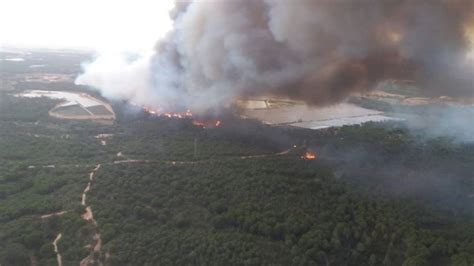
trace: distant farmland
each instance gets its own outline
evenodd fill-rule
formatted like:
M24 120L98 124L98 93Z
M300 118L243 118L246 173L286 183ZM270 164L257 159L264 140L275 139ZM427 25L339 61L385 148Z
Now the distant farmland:
M85 93L80 93L56 91L49 91L33 90L31 91L26 91L15 96L29 98L46 97L52 99L61 100L63 101L48 112L50 116L62 119L81 120L115 120L115 114L110 105Z

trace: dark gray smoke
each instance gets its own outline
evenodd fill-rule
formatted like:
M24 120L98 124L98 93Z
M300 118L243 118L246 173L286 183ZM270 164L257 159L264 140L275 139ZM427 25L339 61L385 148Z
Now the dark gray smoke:
M115 68L107 69L112 64L102 57L84 69L85 73L78 78L77 82L99 88L106 97L129 100L141 104L169 109L190 108L194 111L215 110L230 103L236 98L256 95L271 94L305 101L311 104L326 104L340 101L352 93L370 89L375 83L387 79L413 79L433 95L473 95L474 63L467 55L471 46L468 34L474 17L474 0L391 0L221 0L217 1L178 1L171 15L175 25L166 38L158 43L154 54L131 62L122 60L114 63Z

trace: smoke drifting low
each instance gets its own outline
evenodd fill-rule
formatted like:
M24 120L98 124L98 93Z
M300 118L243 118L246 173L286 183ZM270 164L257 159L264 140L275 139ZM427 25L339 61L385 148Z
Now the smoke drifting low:
M351 93L370 89L375 83L387 79L413 79L432 94L445 95L473 95L474 63L468 56L471 44L468 35L474 20L474 2L470 0L369 0L353 1L307 0L222 0L218 1L178 1L170 14L175 23L165 39L159 41L153 54L131 59L102 56L85 67L85 72L77 78L77 83L97 88L107 97L170 110L190 107L194 112L216 110L240 97L272 94L305 101L310 104L328 104L342 100Z

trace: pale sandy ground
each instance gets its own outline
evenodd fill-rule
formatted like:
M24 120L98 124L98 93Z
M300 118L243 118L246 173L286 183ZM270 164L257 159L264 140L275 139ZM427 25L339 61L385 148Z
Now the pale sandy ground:
M59 233L53 242L54 250L55 254L56 252L58 266L62 266L62 258L57 245L58 241L61 239L62 235L61 232L60 235Z
M61 216L67 213L67 211L59 211L61 212L57 212L43 215L39 216L42 218L40 219L45 219L55 216Z
M112 108L109 104L104 102L85 93L73 92L56 91L38 90L29 90L19 94L15 94L16 97L35 98L41 97L45 97L56 100L61 100L62 102L54 107L49 111L49 115L53 117L61 119L94 120L115 120L115 114ZM89 114L85 115L63 115L59 112L56 112L58 109L66 106L70 106L73 105L77 105ZM111 113L106 115L98 115L94 114L87 109L87 108L96 106L103 106Z
M302 104L296 104L279 108L257 109L247 109L243 110L243 116L249 118L257 119L267 124L274 125L289 125L299 127L314 129L318 129L330 127L338 127L346 125L351 125L360 124L373 121L376 122L399 119L391 117L380 111L368 109L349 103L341 103L323 107L315 107Z
M81 215L82 219L93 224L97 230L93 237L95 243L89 255L80 262L80 266L85 266L90 265L94 263L93 256L95 251L100 253L102 244L101 236L98 231L98 227L97 222L94 218L93 211L90 205L85 208L85 213ZM101 164L98 164L92 171L89 175L89 180L88 184L84 190L82 196L81 205L86 207L86 201L87 193L91 190L91 185L94 180L96 172L101 168ZM99 265L103 264L99 261Z

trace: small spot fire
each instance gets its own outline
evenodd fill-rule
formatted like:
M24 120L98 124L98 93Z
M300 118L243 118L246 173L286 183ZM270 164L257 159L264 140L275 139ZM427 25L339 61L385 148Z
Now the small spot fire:
M317 154L315 152L311 151L310 152L309 150L305 152L304 155L301 156L302 159L307 160L313 160L317 159Z
M217 128L221 126L222 124L223 123L219 120L211 119L200 120L198 119L194 119L192 123L193 123L193 125L204 128Z
M317 158L317 153L313 151L307 147L306 143L303 143L305 144L299 146L297 145L293 145L293 147L286 151L285 154L294 155L295 155L304 160L309 160L309 161L318 159Z

